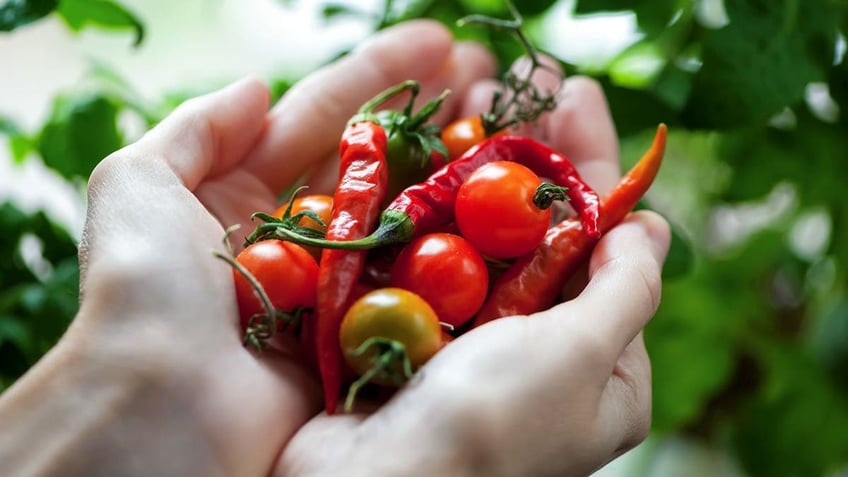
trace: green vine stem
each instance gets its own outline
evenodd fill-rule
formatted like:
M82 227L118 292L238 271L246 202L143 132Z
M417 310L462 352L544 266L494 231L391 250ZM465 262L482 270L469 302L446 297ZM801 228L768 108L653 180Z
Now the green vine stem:
M470 15L462 18L457 22L460 27L469 24L481 24L496 29L509 31L520 43L530 61L530 67L525 75L520 77L510 70L502 78L502 89L494 92L489 112L481 114L482 125L487 136L491 136L499 131L522 123L533 122L544 112L553 110L557 104L557 97L562 84L554 90L543 93L532 83L532 77L537 70L543 69L562 77L561 72L543 63L538 52L522 30L524 20L512 2L506 1L512 19L501 19L483 15Z

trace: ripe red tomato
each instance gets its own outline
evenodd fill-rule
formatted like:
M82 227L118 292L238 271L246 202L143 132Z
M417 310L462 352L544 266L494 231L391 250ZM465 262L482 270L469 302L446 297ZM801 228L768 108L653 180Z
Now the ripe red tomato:
M260 283L274 308L281 311L292 311L301 307L313 308L316 304L317 294L318 263L303 247L296 244L279 240L264 240L252 244L238 254L235 260L240 264ZM256 314L265 313L265 309L250 283L241 273L233 269L236 294L242 326L246 327L251 317Z
M453 160L460 156L466 151L475 145L490 137L498 136L505 133L505 131L499 131L491 136L487 136L482 124L482 120L480 115L476 115L458 119L450 123L442 129L441 139L448 150L448 159Z
M458 327L467 322L479 309L485 300L488 288L488 272L485 261L477 250L465 239L457 235L446 233L430 233L422 236L408 243L400 252L391 269L390 282L392 286L409 290L417 294L430 304L442 322Z
M527 167L515 162L507 161L496 161L482 166L468 177L458 190L455 205L455 220L462 235L483 254L494 258L505 259L518 257L535 249L541 241L550 223L551 208L541 210L534 204L533 197L542 180Z
M394 342L403 346L413 371L430 359L443 345L442 329L436 314L426 301L410 291L388 287L374 290L364 295L354 302L344 316L340 329L339 340L345 359L354 371L361 375L378 365L379 352L378 347L369 348L365 353L357 354L358 348L370 338L380 338L386 343ZM392 361L383 365L389 365L374 377L373 382L389 385L397 383L391 377L403 375L402 362Z

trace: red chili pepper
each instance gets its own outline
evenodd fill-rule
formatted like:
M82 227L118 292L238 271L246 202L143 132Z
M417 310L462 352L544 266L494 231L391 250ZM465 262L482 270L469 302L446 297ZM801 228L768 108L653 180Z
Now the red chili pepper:
M600 237L599 222L599 198L596 192L583 181L568 158L531 138L518 136L498 136L489 139L470 149L458 159L445 165L423 182L408 187L393 200L381 214L379 226L371 235L360 240L346 241L322 240L304 236L280 226L277 230L278 238L302 244L322 247L354 250L369 249L389 244L407 242L416 236L437 230L450 222L453 218L455 198L459 187L470 174L484 164L499 160L515 161L528 167L540 176L550 178L555 184L566 187L565 194L581 218L584 232L587 236L595 238Z
M583 232L580 222L574 219L568 219L549 229L541 245L533 252L517 260L504 274L499 277L474 322L475 327L503 316L525 315L546 309L553 305L566 282L588 257L597 241ZM663 123L658 127L652 146L601 203L600 231L605 233L624 219L650 187L660 167L665 150L667 129Z
M386 159L387 137L383 127L371 121L361 121L350 124L343 134L340 146L341 162L340 166L341 176L334 193L334 202L333 214L326 233L327 238L333 240L352 240L367 236L374 229L388 185L388 167ZM341 322L363 269L367 251L324 250L320 260L316 314L316 347L318 364L324 391L326 412L331 415L336 409L341 389L343 368L343 358L339 343L339 331Z

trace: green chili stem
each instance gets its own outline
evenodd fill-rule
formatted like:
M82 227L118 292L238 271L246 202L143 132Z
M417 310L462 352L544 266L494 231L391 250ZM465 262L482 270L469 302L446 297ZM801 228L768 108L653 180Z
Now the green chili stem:
M411 98L407 105L407 109L411 109L412 104L420 89L419 82L412 80L407 80L383 91L362 105L358 111L348 122L349 125L357 122L366 121L379 122L374 116L374 110L385 102L403 92L409 90L411 93Z
M269 230L275 238L292 242L302 245L306 245L323 248L350 250L366 250L397 243L405 243L412 239L414 232L414 225L410 217L403 213L393 213L389 210L382 213L380 222L376 230L368 236L359 239L344 241L338 241L321 239L305 236L281 224L262 224L269 226Z

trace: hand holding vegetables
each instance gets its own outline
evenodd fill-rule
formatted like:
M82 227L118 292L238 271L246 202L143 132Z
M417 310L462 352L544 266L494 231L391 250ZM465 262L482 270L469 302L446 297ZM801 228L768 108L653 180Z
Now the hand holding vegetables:
M40 473L127 475L422 475L526 475L590 471L643 439L649 416L649 371L639 331L653 313L659 293L659 271L668 243L668 228L656 214L636 213L600 240L592 257L591 280L581 297L527 319L506 318L468 332L443 348L419 371L423 374L371 415L315 415L324 404L319 384L290 334L277 333L273 346L258 356L242 345L231 267L210 257L209 250L221 248L222 224L243 223L231 242L250 231L249 215L256 210L274 211L277 195L306 173L312 192L330 192L337 182L339 133L358 106L376 93L410 78L421 78L421 97L433 98L448 88L452 93L434 119L441 124L486 106L463 102L471 85L493 74L492 59L478 47L454 43L444 28L430 22L414 22L384 32L351 55L301 81L268 113L268 92L255 80L246 80L212 95L189 101L140 141L108 158L91 177L89 214L82 251L82 304L79 315L56 349L0 398L0 475L19 475L24 468ZM582 78L567 81L562 102L541 125L552 149L567 152L584 179L603 194L618 180L616 136L598 88Z

